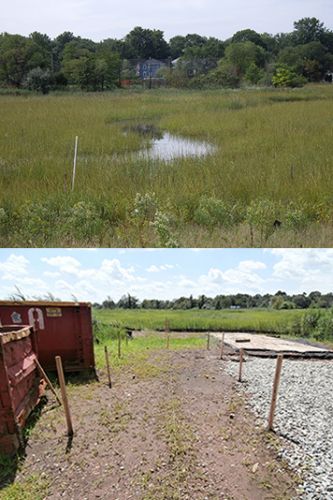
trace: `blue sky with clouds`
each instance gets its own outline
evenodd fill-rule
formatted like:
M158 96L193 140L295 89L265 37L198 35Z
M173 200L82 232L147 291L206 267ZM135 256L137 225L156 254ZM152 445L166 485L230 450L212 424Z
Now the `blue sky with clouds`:
M317 290L324 292L333 291L333 249L288 249L266 250L262 249L166 250L140 250L103 249L93 250L46 249L0 249L0 298L5 299L15 292L15 285L28 297L43 297L49 292L61 299L67 300L75 296L78 300L96 302L102 302L108 295L117 301L124 293L130 293L142 299L147 298L171 299L176 297L203 294L211 296L232 293L276 293L279 289L291 293L299 293Z
M30 0L29 2L21 0L0 0L1 19L0 30L27 35L34 31L41 31L54 37L67 29L78 35L91 38L97 41L110 37L121 38L136 26L162 29L168 38L176 35L196 32L205 35L226 39L239 30L250 27L260 32L277 33L283 31L292 31L293 22L303 17L319 17L329 28L333 28L333 0L167 0L158 0L154 2L150 0L80 0Z

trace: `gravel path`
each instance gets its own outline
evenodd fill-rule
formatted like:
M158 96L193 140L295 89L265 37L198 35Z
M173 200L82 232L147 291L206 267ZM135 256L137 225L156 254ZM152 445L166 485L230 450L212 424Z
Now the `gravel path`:
M333 383L333 363L325 361L302 361L284 360L275 423L275 431L284 438L284 446L281 452L281 457L285 458L296 471L300 472L304 480L300 497L305 500L333 500L333 399L332 395ZM244 367L244 376L243 389L251 396L248 402L260 419L266 426L271 398L272 385L275 371L276 360L249 358ZM238 363L228 362L226 370L233 376L238 375Z

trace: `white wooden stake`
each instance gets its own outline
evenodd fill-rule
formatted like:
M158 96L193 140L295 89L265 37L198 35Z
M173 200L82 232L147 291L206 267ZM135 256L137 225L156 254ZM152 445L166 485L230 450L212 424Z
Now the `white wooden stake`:
M72 193L74 190L75 185L76 169L77 162L78 148L78 136L76 136L75 141L74 161L73 168L72 185Z

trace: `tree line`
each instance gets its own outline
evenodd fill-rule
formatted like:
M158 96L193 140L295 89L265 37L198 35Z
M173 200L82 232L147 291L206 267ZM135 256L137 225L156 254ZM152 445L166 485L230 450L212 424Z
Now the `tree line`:
M208 86L237 87L243 84L286 86L300 86L307 82L316 82L331 78L330 72L333 71L333 32L316 18L304 18L294 23L293 32L274 35L266 33L261 34L251 29L239 31L227 40L193 34L172 37L168 43L165 39L163 31L136 27L121 40L111 38L98 42L76 36L70 32L65 32L53 39L45 34L35 32L27 37L16 34L0 33L0 86L19 88L25 88L46 93L52 89L78 88L89 91L100 91L113 89L120 86L122 81L126 80L134 83L139 80L137 63L151 58L165 62L158 75L168 86L198 88Z
M317 291L309 293L291 295L279 290L276 294L260 294L252 295L239 293L232 295L218 295L214 298L208 297L204 295L195 298L191 295L190 297L182 297L172 300L168 300L146 299L142 301L135 297L129 294L122 296L118 302L109 297L100 304L95 302L94 307L100 309L138 309L175 310L189 310L193 309L206 310L239 309L270 308L277 310L298 309L329 309L333 307L333 293L322 294L321 292Z

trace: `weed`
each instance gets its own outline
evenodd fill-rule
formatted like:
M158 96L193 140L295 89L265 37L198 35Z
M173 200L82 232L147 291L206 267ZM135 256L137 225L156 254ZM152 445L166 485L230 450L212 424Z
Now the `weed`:
M172 234L170 227L170 221L169 217L165 213L158 211L155 216L154 223L153 221L152 226L157 234L159 239L159 246L166 248L178 248L179 244L175 238Z

